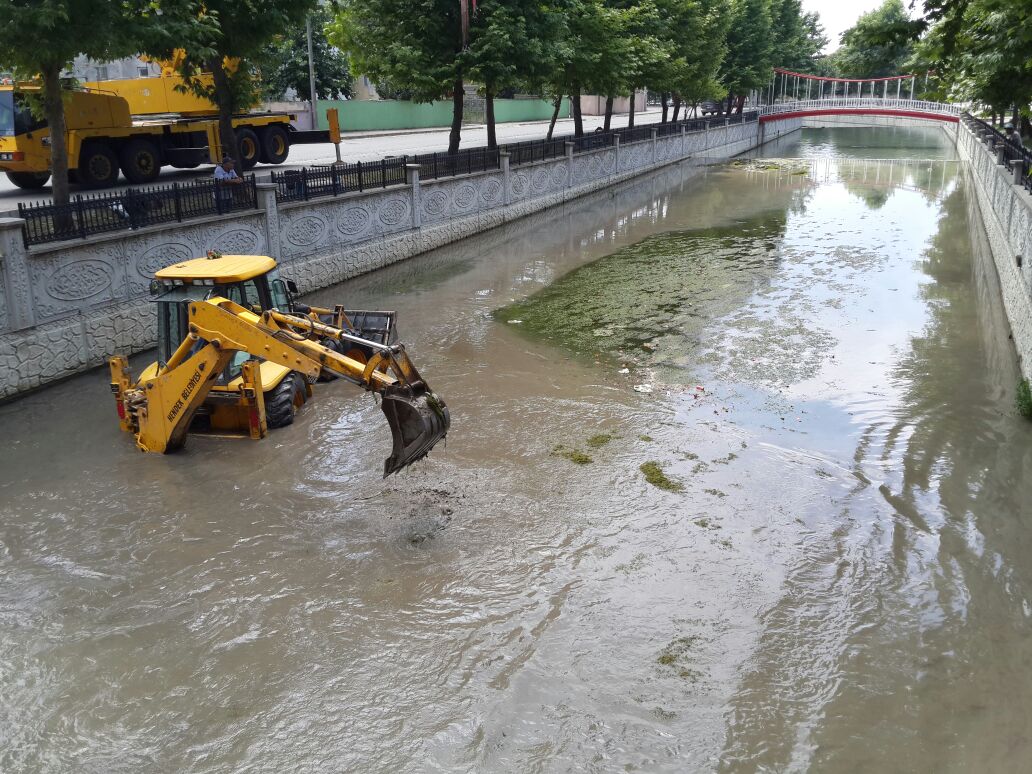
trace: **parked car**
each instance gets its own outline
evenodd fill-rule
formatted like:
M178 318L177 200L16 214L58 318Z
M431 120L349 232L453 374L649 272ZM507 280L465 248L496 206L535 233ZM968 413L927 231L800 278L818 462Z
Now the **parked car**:
M704 101L699 104L698 110L698 114L702 116L713 115L718 115L722 112L720 103L713 101Z

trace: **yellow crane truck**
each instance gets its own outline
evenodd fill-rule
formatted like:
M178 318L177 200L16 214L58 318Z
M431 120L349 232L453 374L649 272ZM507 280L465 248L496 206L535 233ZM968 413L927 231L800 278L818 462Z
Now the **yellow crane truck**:
M217 163L222 153L216 107L208 100L176 90L179 77L167 71L158 77L96 82L66 91L66 139L71 180L87 188L104 188L115 184L121 171L132 185L155 181L163 166L190 169L205 163ZM42 189L51 176L50 131L45 122L34 118L28 103L41 88L36 84L22 83L0 86L0 167L15 186L27 189ZM279 164L287 159L291 145L328 141L327 132L296 131L291 124L296 114L271 113L241 113L232 119L241 155L237 168L246 172L259 162Z
M377 394L393 438L393 450L384 465L384 478L426 455L451 427L448 409L424 381L395 336L395 312L363 311L310 307L294 301L295 283L280 278L272 257L211 254L207 257L184 261L157 271L151 290L158 309L158 360L144 368L138 379L133 379L126 357L116 356L109 361L111 384L122 429L133 434L141 451L167 453L183 447L189 432L235 433L263 439L268 429L292 424L296 410L314 395L313 383L340 377Z

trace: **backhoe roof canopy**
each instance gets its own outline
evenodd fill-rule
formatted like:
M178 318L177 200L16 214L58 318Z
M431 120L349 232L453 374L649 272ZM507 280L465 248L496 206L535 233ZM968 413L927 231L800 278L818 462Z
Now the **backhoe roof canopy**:
M244 281L267 273L276 267L276 262L272 257L248 255L222 255L214 258L197 258L177 263L159 270L154 277L159 280L211 280L216 284L225 284Z

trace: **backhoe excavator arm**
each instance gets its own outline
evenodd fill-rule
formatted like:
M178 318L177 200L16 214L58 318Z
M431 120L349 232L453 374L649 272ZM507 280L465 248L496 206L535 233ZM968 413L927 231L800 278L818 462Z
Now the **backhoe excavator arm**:
M226 299L218 297L189 303L188 336L157 375L131 387L124 358L111 359L112 383L124 425L135 433L138 447L145 451L168 452L182 446L193 417L235 352L241 352L286 366L314 379L323 367L383 397L382 408L392 432L393 453L385 462L384 477L423 457L447 432L451 422L446 406L426 385L400 345L384 346L355 337L335 327L271 310L257 314ZM373 348L375 354L366 364L332 350L297 331L312 330L321 336L359 343Z

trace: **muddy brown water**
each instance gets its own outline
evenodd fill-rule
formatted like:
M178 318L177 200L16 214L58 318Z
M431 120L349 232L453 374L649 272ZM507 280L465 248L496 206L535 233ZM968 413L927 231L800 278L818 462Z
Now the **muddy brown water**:
M111 772L1020 771L1032 760L1032 428L1013 411L1018 371L969 185L949 146L936 131L807 130L759 154L797 161L665 172L319 293L316 300L398 310L410 354L453 411L453 433L428 461L385 483L378 476L390 440L373 399L341 383L325 385L294 423L261 442L192 438L184 454L145 457L119 432L104 372L90 373L0 408L0 770L7 772ZM652 461L680 492L647 484L639 467ZM555 447L591 458L577 465Z

